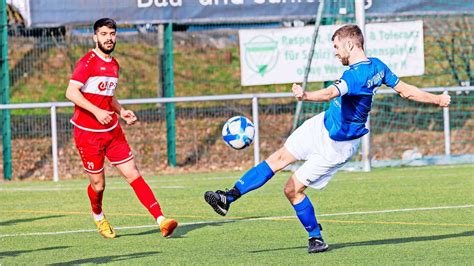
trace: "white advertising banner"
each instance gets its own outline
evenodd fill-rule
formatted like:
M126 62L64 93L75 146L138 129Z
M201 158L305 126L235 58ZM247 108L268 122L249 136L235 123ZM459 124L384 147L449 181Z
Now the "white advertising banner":
M241 81L242 86L277 84L302 82L311 44L314 26L303 27L253 30L239 30ZM424 68L423 21L419 21L366 24L366 52L369 57L376 57L382 60L398 77L423 75ZM339 79L346 68L337 60L331 39L334 32L340 25L320 26L311 64L308 81L312 82L334 80Z

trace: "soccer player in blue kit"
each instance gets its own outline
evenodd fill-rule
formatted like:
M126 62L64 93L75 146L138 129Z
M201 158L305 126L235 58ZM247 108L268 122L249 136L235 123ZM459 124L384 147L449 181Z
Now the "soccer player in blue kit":
M317 221L312 203L304 192L308 186L319 190L324 188L334 175L353 155L357 151L361 137L370 131L365 127L371 107L375 90L383 84L393 88L401 97L418 102L435 104L441 107L447 107L450 102L450 96L445 94L435 95L421 90L400 80L383 62L376 58L369 58L365 55L363 34L357 25L345 25L334 32L332 39L336 56L344 66L349 66L340 79L325 89L309 92L303 91L301 86L293 84L292 90L295 97L301 101L330 102L330 106L326 111L311 118L306 121L290 135L283 146L265 160L245 173L235 184L233 188L227 191L207 191L204 196L207 203L220 215L226 215L231 204L245 194L262 186L277 172L298 160L306 161L289 179L285 185L284 192L294 209L296 214L309 236L308 252L312 253L328 251L328 246L324 241L321 234L320 226Z

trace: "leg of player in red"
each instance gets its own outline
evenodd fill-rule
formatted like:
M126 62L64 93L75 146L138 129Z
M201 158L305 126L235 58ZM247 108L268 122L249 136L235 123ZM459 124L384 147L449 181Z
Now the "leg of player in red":
M172 219L167 219L164 217L159 204L150 188L141 176L136 166L134 158L120 126L110 132L98 133L92 133L95 138L90 136L91 133L84 132L75 128L75 140L78 146L79 152L83 161L84 167L88 174L90 181L88 188L88 194L91 204L93 216L99 233L106 238L115 238L116 234L115 230L110 224L103 213L102 208L102 200L105 187L104 160L106 156L117 168L122 174L133 189L141 203L147 208L159 225L163 236L166 237L171 235L177 226L177 222ZM91 139L101 139L104 142L94 143L87 141Z
M104 169L105 152L102 144L97 140L104 139L104 136L108 133L94 133L83 130L75 126L74 131L74 139L85 170L91 183L87 188L87 193L90 200L93 218L98 229L99 234L106 238L116 238L116 233L114 229L109 223L102 210L102 201L106 183Z
M101 172L96 174L88 173L90 181L88 188L88 197L89 197L92 209L92 214L94 218L99 233L105 238L116 238L116 233L114 229L110 224L104 215L102 209L102 201L103 195L105 188L105 177L104 172L102 169Z
M159 224L163 237L167 237L171 235L178 225L177 221L173 219L165 218L161 210L161 208L152 191L148 184L145 181L140 174L136 166L134 158L129 161L121 164L115 165L133 189L136 195L144 207L148 209L148 210L157 222Z

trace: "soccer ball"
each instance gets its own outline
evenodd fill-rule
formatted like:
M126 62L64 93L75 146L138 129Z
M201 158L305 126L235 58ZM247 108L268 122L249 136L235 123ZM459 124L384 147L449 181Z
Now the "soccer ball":
M224 142L229 146L234 149L239 150L243 149L249 146L252 142L254 137L255 129L253 124L250 120L243 116L236 116L229 119L224 125L222 130L222 134Z

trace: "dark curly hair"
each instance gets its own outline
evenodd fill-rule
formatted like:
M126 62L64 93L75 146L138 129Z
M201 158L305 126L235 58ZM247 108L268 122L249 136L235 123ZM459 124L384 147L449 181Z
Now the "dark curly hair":
M102 27L105 26L111 29L117 30L116 22L112 19L108 18L101 18L95 22L93 28L94 26L94 33L97 33L97 30Z

